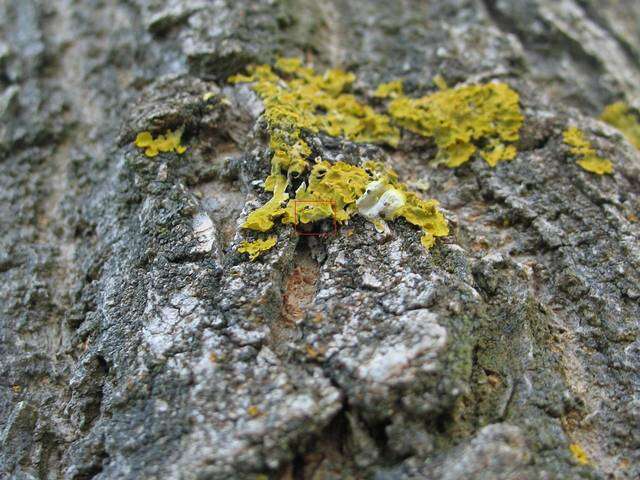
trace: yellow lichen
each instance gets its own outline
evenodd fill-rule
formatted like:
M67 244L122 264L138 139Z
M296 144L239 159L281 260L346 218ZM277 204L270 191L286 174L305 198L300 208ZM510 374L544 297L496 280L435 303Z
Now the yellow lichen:
M254 260L262 254L267 251L271 249L276 244L277 238L276 236L271 236L266 239L260 239L249 242L250 241L243 241L237 250L241 253L247 253L252 261Z
M433 79L433 83L441 90L446 90L449 88L443 76L439 74L437 74Z
M386 83L380 84L372 95L376 98L394 98L398 96L403 94L403 84L402 80L397 80Z
M416 99L400 96L391 102L388 107L389 114L402 126L422 136L433 138L438 148L436 161L451 167L456 167L465 163L478 151L484 160L492 167L501 161L513 159L517 152L512 143L519 141L519 131L524 120L520 110L518 94L507 85L502 83L493 83L465 86L449 90L442 78L436 81L441 90L421 98Z
M600 175L613 173L613 166L611 162L598 156L595 150L587 139L582 131L575 127L569 127L563 134L564 143L570 147L571 154L577 157L576 163L582 168L587 171Z
M630 142L638 149L640 149L640 123L637 116L630 111L630 107L626 104L622 102L616 102L606 107L602 113L600 118L605 122L615 127L623 133Z
M346 222L355 211L356 200L362 195L370 179L369 175L363 168L340 162L333 164L327 161L320 161L313 166L308 179L308 185L303 183L296 192L294 200L290 200L287 209L287 213L283 222L288 223L293 223L293 201L306 202L297 209L297 221L304 224L335 216L338 222Z
M271 175L267 180L271 180L272 188L267 190L273 191L273 196L266 204L250 213L242 227L244 228L264 232L269 231L274 225L274 220L283 215L285 211L282 207L283 202L287 201L289 195L285 192L288 185L287 179L281 174Z
M136 146L144 150L145 155L149 157L155 157L161 152L169 152L174 151L179 154L183 154L186 150L186 148L180 144L183 128L180 128L174 131L168 129L164 134L154 138L150 132L146 131L140 133L136 136L135 143Z
M435 200L423 200L419 196L412 192L405 191L406 199L405 205L392 214L390 219L401 217L405 218L408 222L420 227L423 232L421 239L421 244L427 249L431 248L435 242L435 237L449 235L449 230L448 225L444 216L438 208L439 203Z
M388 117L378 113L371 107L358 101L356 97L345 92L355 79L354 74L335 69L329 70L323 74L317 74L312 68L303 66L301 60L296 58L284 58L277 61L274 69L267 65L252 66L248 68L249 75L235 75L228 80L232 83L252 82L252 87L262 98L265 109L264 115L271 135L270 146L274 151L274 161L280 169L288 173L302 173L308 165L307 158L311 153L308 146L301 136L303 131L316 133L321 132L334 136L341 136L356 142L384 143L396 146L399 140L399 130L392 126Z
M580 445L576 443L569 444L569 448L574 458L579 464L586 465L590 464L589 458L584 450Z
M357 166L341 162L332 163L321 159L311 162L312 151L305 139L305 134L322 132L332 136L341 136L356 142L379 143L396 146L399 140L399 131L389 116L377 112L346 91L355 80L355 75L339 70L329 70L322 75L303 65L300 59L283 58L278 60L273 69L267 65L249 66L247 75L235 75L228 80L233 83L251 83L253 89L262 99L265 110L263 115L270 135L269 145L273 152L270 173L264 183L265 191L273 192L272 198L264 205L249 214L242 228L265 232L271 230L279 219L284 225L296 222L305 224L333 218L340 223L347 222L352 215L359 213L368 218L379 228L384 221L402 217L423 230L422 244L427 248L433 245L435 237L448 234L448 226L435 200L422 200L397 181L397 174L380 164L370 162ZM386 198L395 198L394 208L386 207L382 216L367 215L358 209L358 201L372 182L379 182L388 193ZM376 92L379 97L397 97L402 95L402 81L395 81L380 87ZM307 175L292 197L287 191L292 178Z
M384 220L392 220L402 217L410 223L421 228L423 232L421 243L427 249L434 245L435 237L448 235L449 231L447 223L435 200L423 200L397 180L397 174L379 163L367 162L361 167L339 162L318 161L311 170L307 182L300 185L293 198L287 200L288 196L283 190L286 185L285 176L279 176L277 192L268 203L251 213L243 227L264 232L270 230L279 217L284 224L298 223L306 224L328 219L333 219L342 224L357 213L371 221L380 232L384 230ZM375 184L380 186L374 193L371 187Z
M255 417L259 416L260 415L260 411L258 407L252 405L247 408L247 412L250 416Z

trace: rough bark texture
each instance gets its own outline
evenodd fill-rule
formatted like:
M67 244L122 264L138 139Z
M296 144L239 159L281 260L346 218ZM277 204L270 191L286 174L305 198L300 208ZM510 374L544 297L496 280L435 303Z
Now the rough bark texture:
M633 105L640 97L640 10L634 0L214 0L1 0L0 17L0 478L90 479L260 479L493 479L638 478L640 474L640 222L640 155L617 131L594 119L605 105L622 98ZM387 239L361 218L328 239L303 239L281 225L276 249L254 263L234 250L242 239L241 218L267 198L255 184L268 172L269 153L259 117L261 102L247 87L229 87L224 80L250 62L270 63L279 55L301 55L318 67L337 66L357 73L356 93L367 95L379 82L403 78L410 94L426 93L439 72L450 84L501 79L520 92L525 119L517 158L492 169L478 159L457 170L432 167L433 147L408 134L395 150L318 136L312 146L323 158L356 162L372 157L392 164L406 181L429 179L428 197L437 198L448 212L453 234L425 253L417 229L398 221ZM612 177L582 171L567 154L560 134L570 121L589 132L616 168ZM131 144L137 131L186 126L187 154L147 158ZM577 463L568 446L578 443L588 454L588 465ZM205 103L203 93L220 93Z

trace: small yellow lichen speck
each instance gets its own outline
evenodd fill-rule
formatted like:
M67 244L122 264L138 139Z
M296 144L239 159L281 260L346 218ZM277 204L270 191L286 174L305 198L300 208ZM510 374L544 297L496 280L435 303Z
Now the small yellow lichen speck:
M136 146L144 150L145 155L149 157L155 157L161 152L169 152L174 151L179 154L183 154L186 150L186 148L180 144L183 128L180 128L174 131L168 129L164 134L154 138L150 132L146 131L140 133L136 136L135 143Z
M321 353L312 346L313 345L308 344L306 345L306 349L307 357L308 357L312 359L317 359L320 354Z
M247 253L250 257L251 260L254 260L262 254L268 251L275 246L277 240L277 236L271 236L266 239L260 239L249 242L250 241L243 241L237 249L239 253Z
M443 76L439 74L437 74L433 79L433 83L441 90L446 90L449 88Z
M400 96L391 102L388 107L389 113L398 124L422 136L433 138L438 148L436 162L445 164L450 167L456 167L466 163L478 150L483 159L493 168L498 162L513 159L517 152L513 143L519 141L519 131L523 123L523 117L519 105L519 95L507 85L502 83L490 83L482 85L472 85L449 89L443 79L436 77L435 81L440 90L424 97L416 99Z
M613 173L613 166L611 162L598 156L595 150L582 131L575 127L571 127L563 133L564 143L570 147L571 154L578 157L576 163L582 168L587 171L600 175Z
M616 102L606 107L602 113L600 118L605 122L615 127L622 132L633 145L638 149L640 149L640 123L637 116L631 112L630 107L623 102Z
M260 415L260 411L258 408L258 407L252 405L247 408L247 412L250 416L255 417L259 415Z
M216 93L212 92L207 92L203 94L202 100L205 102L216 96Z
M580 445L576 443L572 443L569 447L570 450L573 455L574 459L580 464L584 465L588 465L590 462L588 457L585 451Z

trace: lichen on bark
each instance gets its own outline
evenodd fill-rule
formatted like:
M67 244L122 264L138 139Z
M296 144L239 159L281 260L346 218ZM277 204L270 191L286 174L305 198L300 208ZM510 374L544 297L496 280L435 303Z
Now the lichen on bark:
M0 477L23 479L256 478L499 479L637 479L640 475L638 319L640 315L639 155L631 136L640 90L638 55L640 14L633 0L409 1L401 3L375 0L193 2L185 0L87 2L6 0L0 3L0 265ZM272 174L272 127L262 116L265 101L248 84L226 82L252 65L274 65L279 57L297 57L320 72L341 70L324 81L330 95L350 84L348 94L381 116L396 99L443 98L473 86L504 85L519 95L520 136L498 139L518 155L491 168L476 154L454 169L433 165L441 149L437 134L424 136L389 122L390 142L310 128L290 143L313 170L317 156L332 166L386 165L410 188L367 182L370 193L348 204L355 213L337 235L308 236L277 220L267 234L242 228L242 223L283 184L262 182ZM409 190L436 201L451 230L426 251L419 243L423 233L407 215L384 228L385 202L396 205ZM600 158L611 161L614 171L604 176L581 170L562 135L571 125L580 130ZM167 147L152 158L134 144L138 133L149 132L145 144L182 129L183 155ZM273 234L278 242L255 262L237 248ZM499 136L472 136L470 142L477 151L493 152ZM291 174L289 196L300 188Z

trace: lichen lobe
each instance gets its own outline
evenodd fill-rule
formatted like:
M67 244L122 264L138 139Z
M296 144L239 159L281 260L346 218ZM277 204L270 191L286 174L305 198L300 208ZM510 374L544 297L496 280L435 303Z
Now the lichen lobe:
M143 149L146 156L149 157L156 157L159 153L174 152L180 155L186 151L186 147L181 145L181 139L184 128L179 128L175 130L168 130L164 133L154 138L151 132L147 131L140 132L136 137L134 142L137 147Z
M270 236L265 239L259 239L252 241L243 241L240 245L237 250L240 253L247 253L252 261L256 259L261 255L269 250L274 247L277 241L277 236Z
M570 151L573 156L577 157L576 163L585 170L600 175L613 173L613 165L610 160L599 157L596 151L586 137L584 132L575 127L569 127L563 134L564 143L570 147Z

